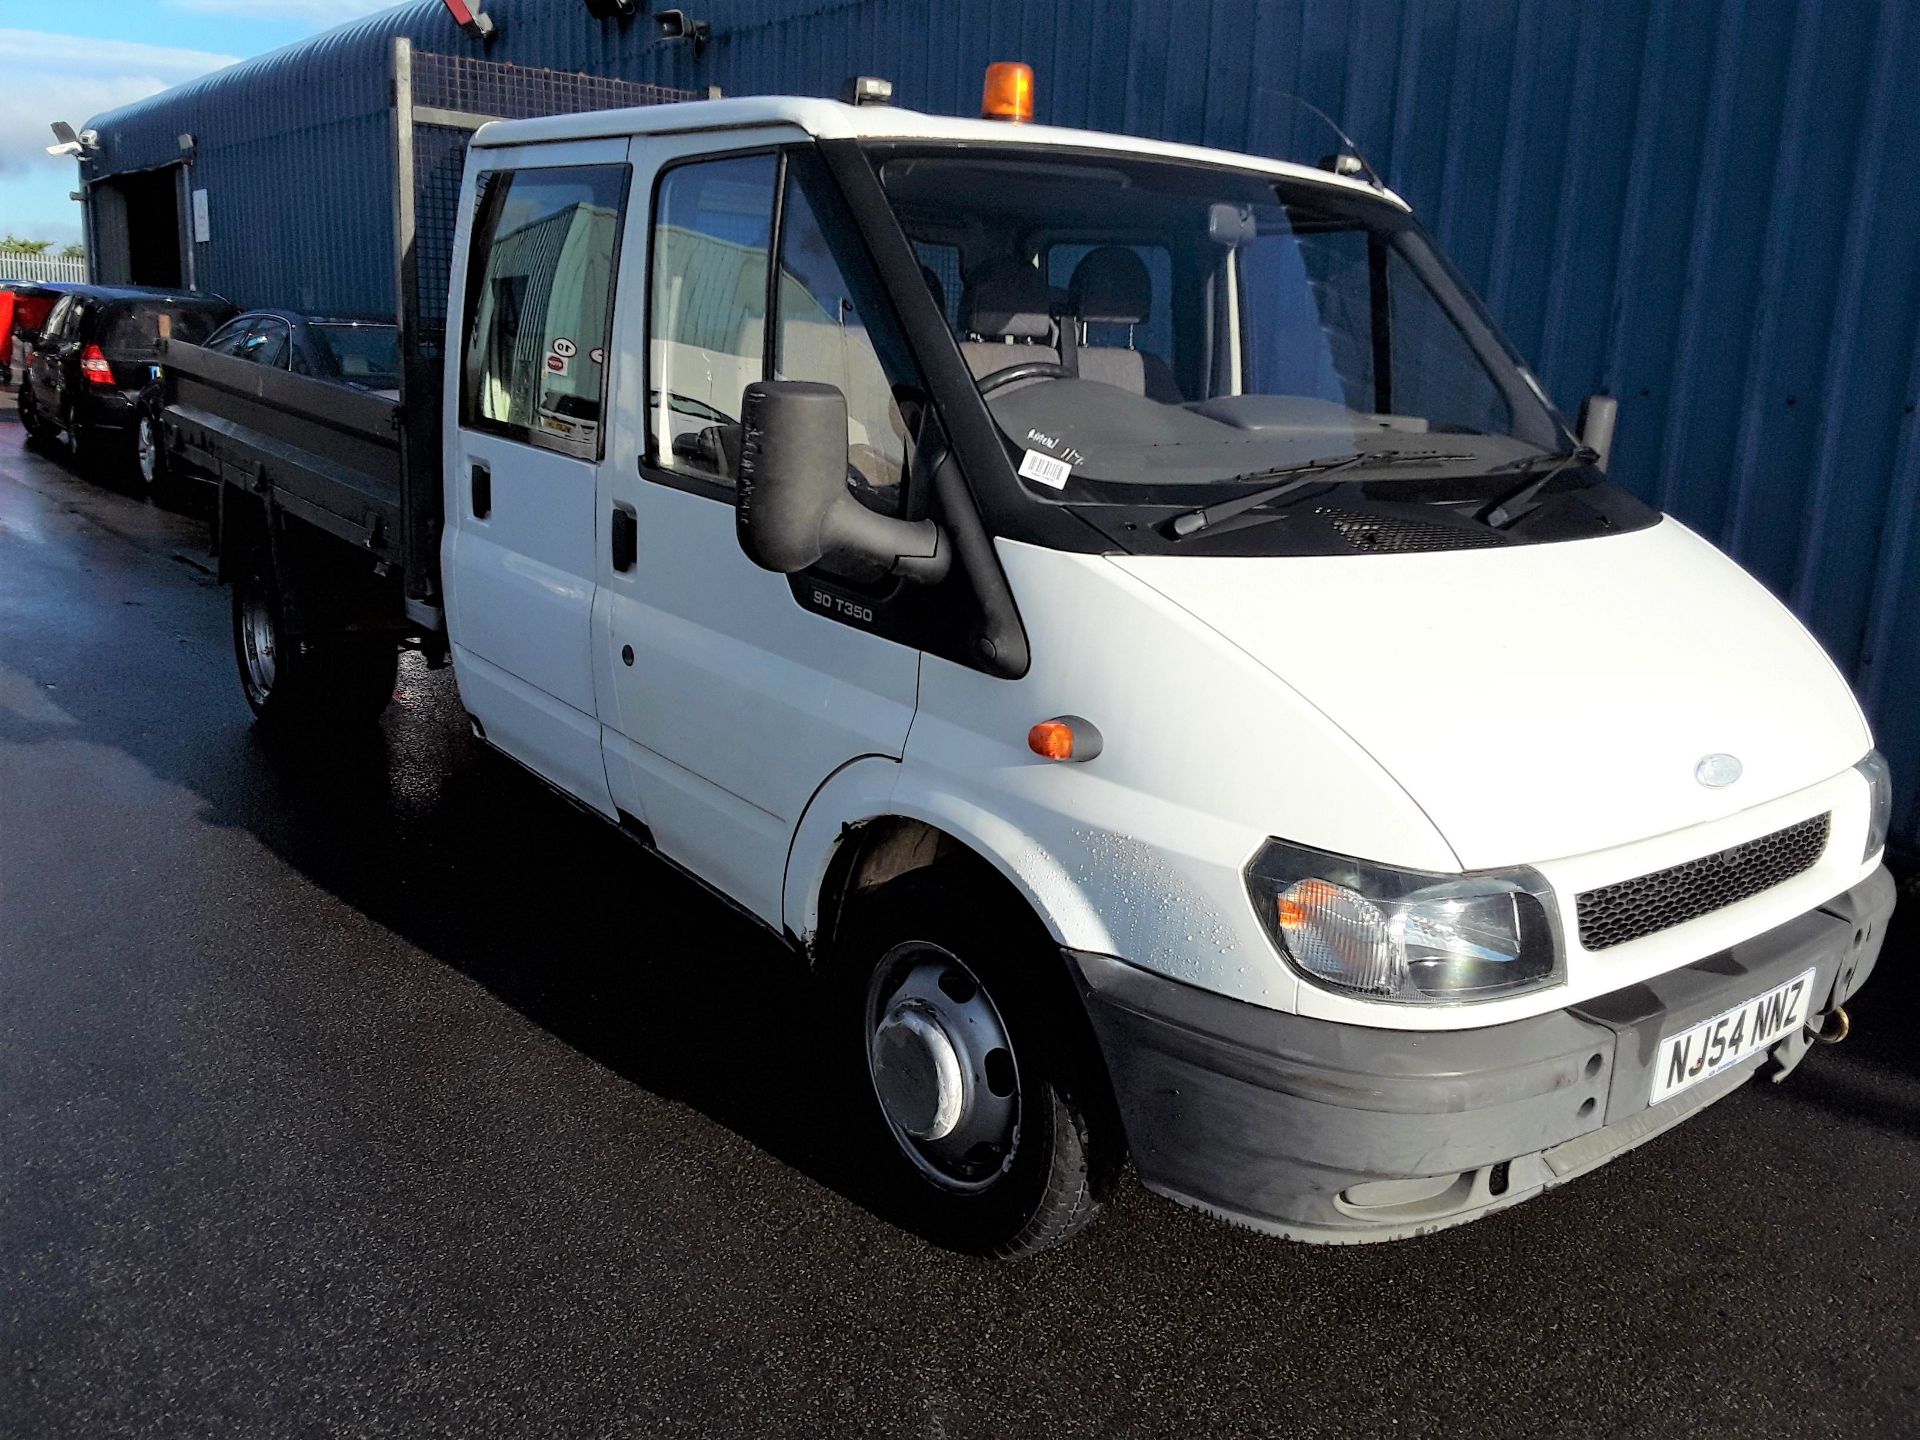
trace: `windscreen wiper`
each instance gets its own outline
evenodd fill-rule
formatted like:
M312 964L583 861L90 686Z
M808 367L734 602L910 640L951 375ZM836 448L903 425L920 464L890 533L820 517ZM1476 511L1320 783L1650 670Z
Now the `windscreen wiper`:
M1542 453L1508 464L1507 469L1531 469L1550 459L1556 462L1541 474L1528 480L1496 500L1482 512L1480 517L1491 529L1505 530L1538 506L1538 495L1558 476L1576 464L1593 464L1599 459L1598 453L1588 447L1582 446L1564 454Z
M1315 483L1330 473L1361 467L1384 467L1402 464L1474 460L1471 454L1437 451L1386 451L1354 453L1233 477L1235 481L1274 480L1281 482L1179 513L1161 528L1171 540L1185 539L1230 518L1275 501Z

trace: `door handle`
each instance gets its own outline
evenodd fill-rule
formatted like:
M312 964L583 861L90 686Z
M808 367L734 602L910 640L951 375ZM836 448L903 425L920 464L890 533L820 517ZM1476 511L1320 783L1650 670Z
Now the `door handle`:
M637 513L632 506L617 502L613 509L610 528L612 569L623 572L630 570L637 561Z
M471 471L471 509L474 517L484 519L490 515L492 501L490 469L486 464L474 461Z

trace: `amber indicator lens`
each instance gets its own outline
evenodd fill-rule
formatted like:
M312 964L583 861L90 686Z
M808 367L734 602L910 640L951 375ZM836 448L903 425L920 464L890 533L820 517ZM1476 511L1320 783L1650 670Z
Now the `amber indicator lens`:
M1045 759L1059 761L1067 761L1074 758L1075 736L1070 725L1060 720L1049 720L1034 725L1029 731L1028 744L1033 753Z

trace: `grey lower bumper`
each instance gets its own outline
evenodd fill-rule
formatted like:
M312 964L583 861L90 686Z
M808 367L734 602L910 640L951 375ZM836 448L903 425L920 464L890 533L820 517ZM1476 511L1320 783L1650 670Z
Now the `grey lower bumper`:
M1857 990L1873 968L1896 892L1885 868L1834 901L1729 951L1560 1012L1468 1031L1406 1032L1342 1025L1271 1011L1181 984L1110 957L1071 952L1108 1065L1137 1171L1149 1188L1241 1223L1311 1242L1352 1242L1393 1238L1443 1228L1513 1204L1598 1165L1680 1122L1766 1068L1778 1078L1798 1063L1809 1041L1794 1035L1722 1074L1650 1109L1653 1063L1660 1039L1814 967L1813 1025Z

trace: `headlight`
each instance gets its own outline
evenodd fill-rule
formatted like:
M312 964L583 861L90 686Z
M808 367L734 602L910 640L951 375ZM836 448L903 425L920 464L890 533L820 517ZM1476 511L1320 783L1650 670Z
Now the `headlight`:
M1341 991L1398 1003L1459 1003L1503 998L1560 982L1565 977L1550 886L1532 869L1447 875L1389 868L1271 840L1249 865L1245 876L1252 901L1283 956L1308 979Z
M1874 749L1855 767L1868 782L1870 791L1868 830L1863 860L1870 859L1885 847L1889 835L1893 798L1891 771L1887 761L1881 753Z

